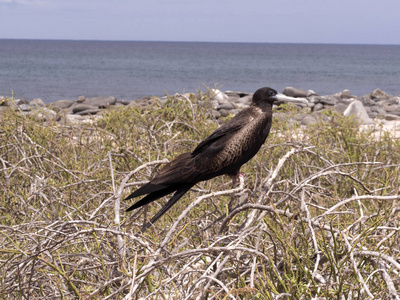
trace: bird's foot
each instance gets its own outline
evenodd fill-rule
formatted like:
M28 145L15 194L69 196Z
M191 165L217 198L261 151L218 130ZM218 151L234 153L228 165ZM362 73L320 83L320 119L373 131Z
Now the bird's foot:
M239 172L235 177L235 184L238 185L239 185L241 181L241 177L244 181L244 174Z

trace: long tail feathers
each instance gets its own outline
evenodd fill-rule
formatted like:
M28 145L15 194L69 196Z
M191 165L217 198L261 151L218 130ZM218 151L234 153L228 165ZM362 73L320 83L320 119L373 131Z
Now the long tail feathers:
M132 193L127 197L123 200L128 200L133 198L147 194L151 194L160 190L162 190L168 188L168 186L159 185L153 184L149 182L149 183L146 184Z
M172 187L166 188L162 190L155 191L150 193L140 200L128 208L126 211L131 211L135 209L150 203L160 198L177 190L177 187L173 186ZM124 200L130 199L129 197Z
M172 207L186 192L190 190L190 188L194 185L188 185L180 188L179 188L169 201L165 204L157 214L148 222L142 227L141 232L143 232L148 228L154 224L158 219ZM143 199L138 202L141 202L144 198Z

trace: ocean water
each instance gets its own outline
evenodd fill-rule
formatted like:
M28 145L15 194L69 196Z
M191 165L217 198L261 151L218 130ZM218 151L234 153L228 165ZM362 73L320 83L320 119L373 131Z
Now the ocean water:
M88 41L0 40L0 95L10 96L12 92L15 97L30 100L41 97L47 104L62 99L75 99L79 96L114 96L120 99L130 100L152 95L160 96L177 92L193 92L199 89L206 90L205 86L212 87L216 85L221 89L248 92L253 92L260 87L269 86L281 91L286 86L313 90L321 95L332 94L348 88L353 95L361 96L379 88L392 95L400 95L400 46L388 45L337 45L315 44L279 44L182 42Z

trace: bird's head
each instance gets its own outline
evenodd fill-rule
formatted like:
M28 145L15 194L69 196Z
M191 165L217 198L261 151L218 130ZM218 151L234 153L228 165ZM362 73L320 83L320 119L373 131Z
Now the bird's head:
M264 87L259 89L254 93L253 98L253 103L258 106L264 106L262 105L268 103L272 105L275 101L283 101L295 103L299 103L308 104L307 100L303 98L299 98L289 97L280 93L273 89L268 87Z

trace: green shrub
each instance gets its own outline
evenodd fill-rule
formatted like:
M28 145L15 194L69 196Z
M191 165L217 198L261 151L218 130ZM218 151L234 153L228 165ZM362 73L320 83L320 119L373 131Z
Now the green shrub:
M132 299L177 299L202 297L217 299L274 299L277 295L288 298L363 299L369 295L384 299L399 293L399 212L400 144L389 134L382 134L381 139L373 138L372 132L361 132L356 121L330 111L325 114L329 120L305 128L287 126L298 111L287 108L286 119L274 119L273 128L263 148L241 171L245 174L245 189L235 193L198 198L208 193L231 189L231 178L224 176L200 183L184 197L143 236L137 230L155 213L168 198L161 199L143 209L128 213L124 211L132 202L118 202L151 177L160 165L147 163L166 158L170 160L179 154L191 150L217 127L218 123L211 118L210 107L205 96L200 94L186 98L181 95L172 96L162 105L156 102L148 108L123 108L108 111L95 125L50 125L8 110L2 113L0 127L0 207L1 211L0 260L0 299L47 298L121 299L131 292ZM178 217L194 201L200 202L177 224ZM175 223L176 229L167 234Z

